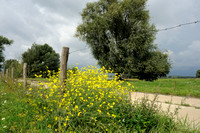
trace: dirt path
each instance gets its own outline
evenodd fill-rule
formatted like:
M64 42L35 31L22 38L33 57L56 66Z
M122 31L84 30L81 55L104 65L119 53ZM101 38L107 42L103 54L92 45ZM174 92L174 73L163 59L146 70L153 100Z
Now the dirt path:
M169 109L170 112L174 113L176 109L180 109L178 111L178 118L184 119L188 119L191 123L192 124L198 124L198 127L200 127L200 99L196 98L185 97L175 96L167 95L145 93L138 92L135 92L131 93L133 103L136 99L139 100L145 97L149 98L147 99L151 101L156 97L154 96L158 95L157 96L156 102L159 106L160 104L163 111L167 111Z

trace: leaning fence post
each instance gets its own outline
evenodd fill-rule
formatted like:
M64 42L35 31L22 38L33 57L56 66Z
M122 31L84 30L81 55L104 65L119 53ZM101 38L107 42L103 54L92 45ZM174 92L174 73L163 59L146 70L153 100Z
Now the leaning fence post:
M24 88L28 87L27 86L27 80L26 82L27 74L27 63L24 63L23 70L23 74L24 84Z
M67 78L67 64L69 52L69 48L67 47L63 47L62 50L61 58L60 69L60 84L63 85L64 85L65 81Z

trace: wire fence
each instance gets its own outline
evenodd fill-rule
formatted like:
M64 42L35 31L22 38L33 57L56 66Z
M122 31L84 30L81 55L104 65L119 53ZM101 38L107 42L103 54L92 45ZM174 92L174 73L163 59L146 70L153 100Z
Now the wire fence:
M192 24L196 24L200 22L198 19L197 21L189 22L181 24L174 26L166 28L160 29L157 31L165 31L173 29L178 28L182 26L191 25Z

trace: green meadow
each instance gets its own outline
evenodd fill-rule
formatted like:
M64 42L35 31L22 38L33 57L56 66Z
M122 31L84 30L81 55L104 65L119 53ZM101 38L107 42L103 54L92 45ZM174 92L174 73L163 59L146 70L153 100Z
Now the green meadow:
M137 92L158 93L160 94L173 95L182 96L193 97L200 98L200 79L190 78L191 79L184 78L186 79L159 79L155 81L152 82L144 81L139 80L135 79L126 80L125 83L128 82L135 86L134 90Z

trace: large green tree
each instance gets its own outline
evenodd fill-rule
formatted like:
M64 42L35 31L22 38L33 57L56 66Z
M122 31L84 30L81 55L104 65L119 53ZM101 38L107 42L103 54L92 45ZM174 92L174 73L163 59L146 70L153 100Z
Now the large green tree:
M99 1L87 4L86 8L82 12L82 23L77 27L77 31L75 36L86 42L90 47L94 57L98 60L98 64L107 68L111 68L117 73L121 73L130 74L136 76L140 79L151 80L157 79L159 77L164 76L168 74L171 66L168 60L168 55L163 53L158 50L157 45L154 44L155 35L157 31L154 25L149 23L150 16L149 15L149 11L145 8L146 0L99 0Z
M13 42L13 40L9 40L8 38L1 36L0 37L0 71L2 68L2 64L5 60L5 58L3 54L3 52L5 49L5 45L11 45Z
M34 43L30 49L22 54L22 58L23 62L27 63L28 67L28 76L30 77L34 77L36 73L37 74L40 74L40 72L47 72L47 70L53 71L58 71L59 65L59 54L54 51L52 47L47 44L42 45L36 44ZM46 74L44 74L44 77L46 77ZM47 68L48 66L48 70Z

